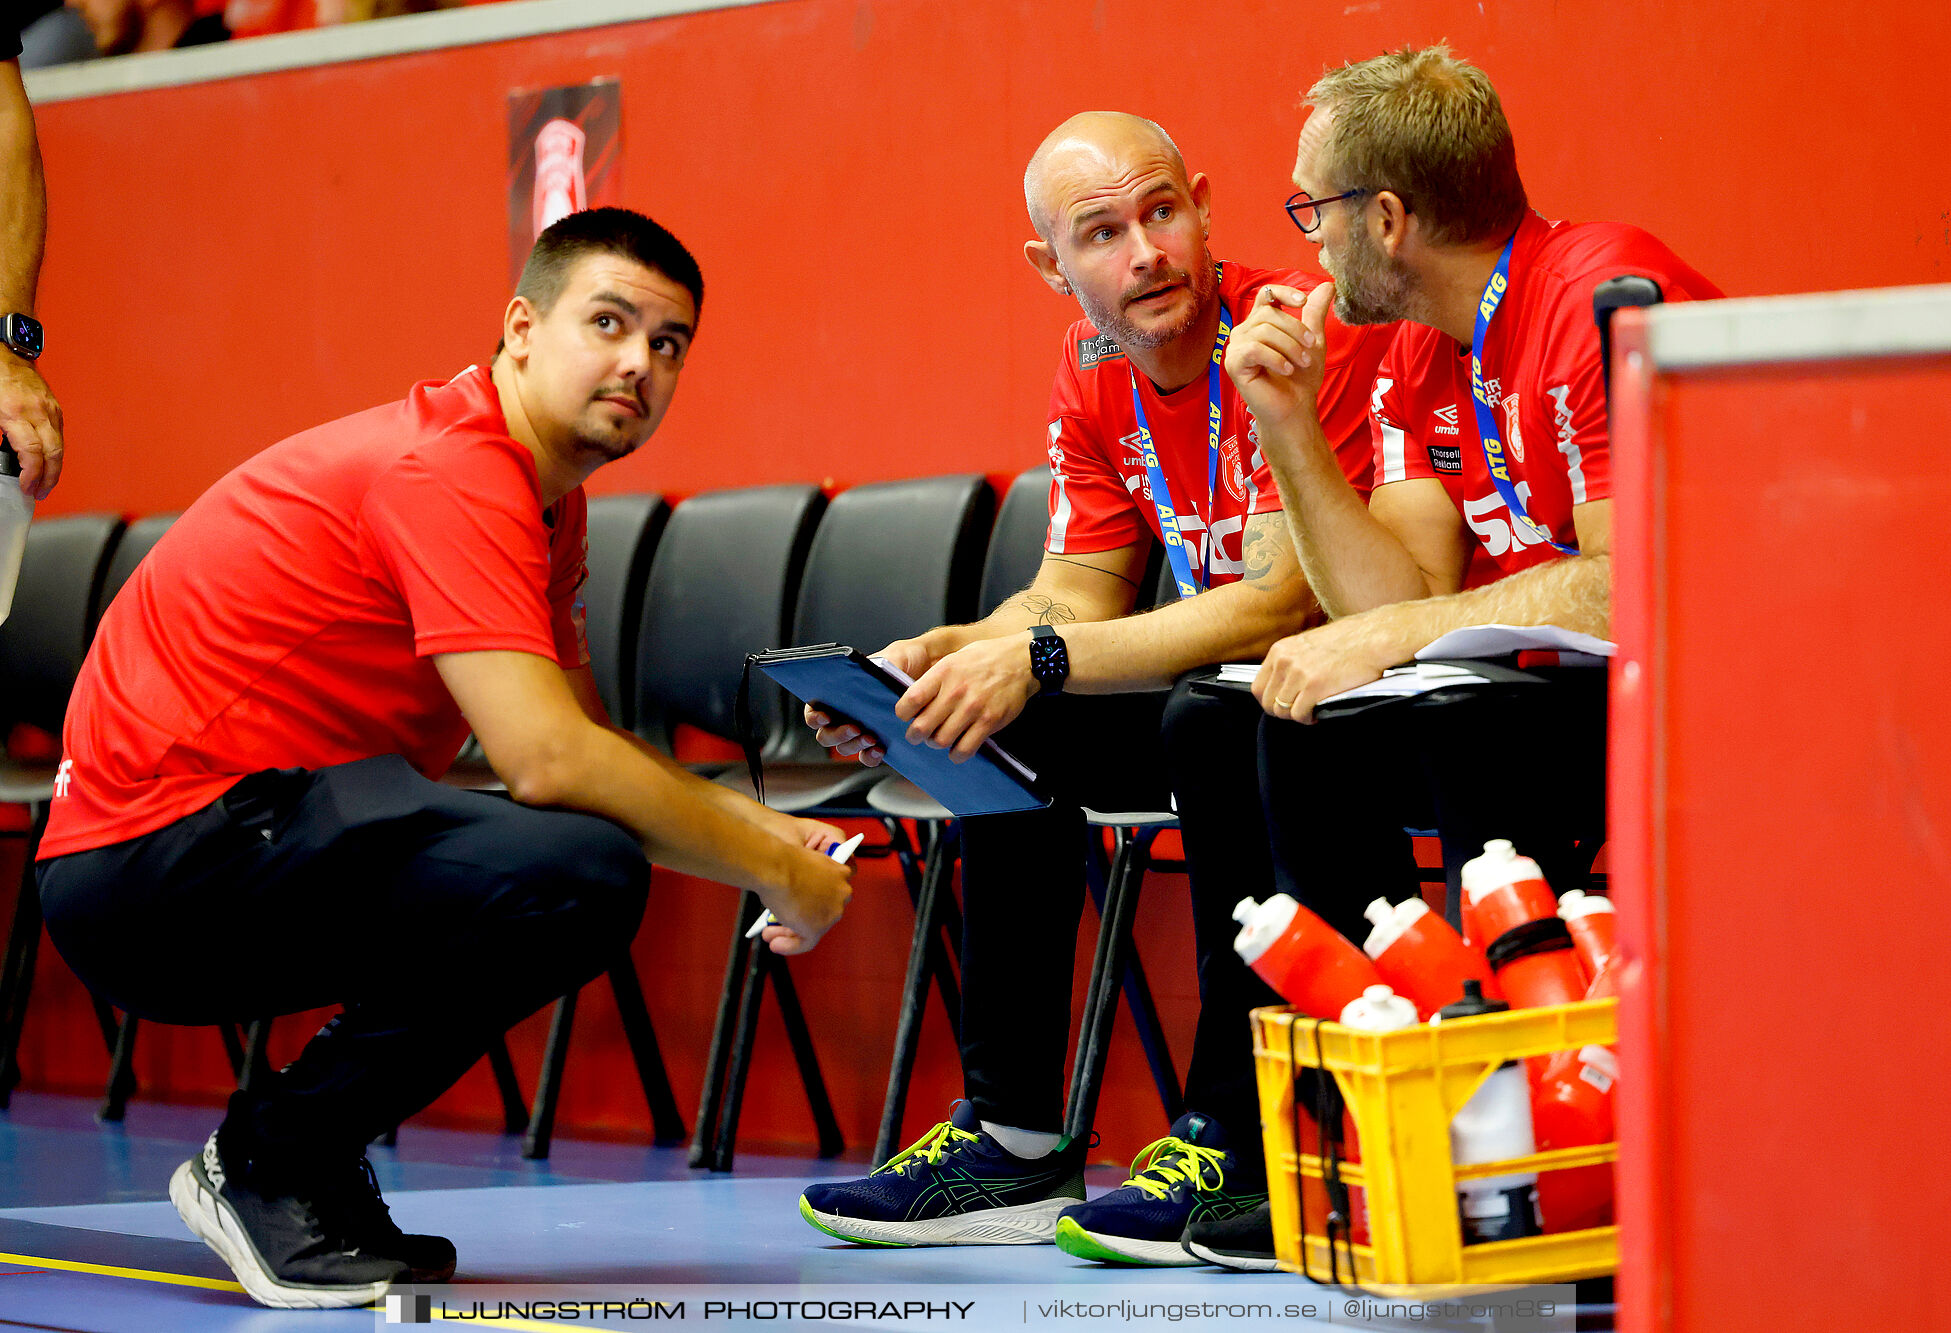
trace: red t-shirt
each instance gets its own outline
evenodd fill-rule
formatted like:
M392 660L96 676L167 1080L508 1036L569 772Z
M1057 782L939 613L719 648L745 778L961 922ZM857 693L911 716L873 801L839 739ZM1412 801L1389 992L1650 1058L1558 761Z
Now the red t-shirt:
M320 768L382 754L400 754L429 777L443 773L467 735L467 725L430 659L436 653L511 649L546 656L570 670L587 663L580 594L586 555L586 500L579 487L544 515L533 456L509 435L488 372L472 367L451 381L419 383L405 399L324 425L273 445L226 475L184 513L139 567L102 620L65 716L63 764L40 853L42 859L116 843L156 830L209 804L245 774L275 768Z
M1592 302L1594 287L1615 276L1638 274L1657 281L1666 301L1718 298L1722 293L1652 236L1624 224L1549 222L1533 212L1519 226L1510 264L1508 289L1488 329L1482 371L1506 449L1511 480L1530 517L1562 545L1576 545L1572 506L1611 497L1607 413ZM1442 483L1501 577L1559 555L1514 521L1492 479L1482 450L1471 388L1470 347L1431 327L1403 322L1378 371L1371 400L1375 484L1434 477Z
M1208 376L1162 395L1143 374L1135 374L1119 346L1085 319L1067 331L1052 397L1047 437L1053 480L1047 550L1054 554L1103 552L1137 544L1147 532L1161 536L1142 453L1131 389L1135 377L1195 577L1203 565L1208 531L1219 539L1210 564L1212 587L1231 583L1243 576L1242 534L1247 518L1281 508L1276 486L1258 446L1258 430L1229 376L1221 374L1222 443L1216 490L1209 498ZM1396 326L1347 327L1329 315L1326 376L1319 400L1324 428L1347 477L1365 497L1371 486L1372 452L1364 426L1370 383ZM1298 271L1249 269L1229 261L1222 266L1221 295L1235 328L1247 315L1259 290L1272 282L1309 291L1324 279Z

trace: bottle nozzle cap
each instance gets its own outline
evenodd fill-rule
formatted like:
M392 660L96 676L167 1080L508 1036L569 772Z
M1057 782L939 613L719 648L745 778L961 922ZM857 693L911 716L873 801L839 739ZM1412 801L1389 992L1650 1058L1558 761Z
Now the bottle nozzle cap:
M1232 919L1238 923L1245 924L1252 916L1259 906L1252 897L1244 897L1236 905L1232 913Z
M1365 918L1372 923L1379 926L1391 920L1393 916L1393 908L1387 898L1378 896L1368 904L1364 911Z
M1472 978L1462 981L1463 995L1461 999L1440 1009L1437 1016L1445 1020L1482 1014L1508 1011L1511 1007L1508 1002L1500 1000L1489 1000L1484 997L1480 980Z
M1516 854L1514 844L1506 839L1493 839L1486 842L1484 846L1484 855L1499 860L1513 859Z
M1364 998L1373 1002L1383 1001L1392 998L1395 994L1392 988L1385 984L1377 984L1366 987L1364 991Z

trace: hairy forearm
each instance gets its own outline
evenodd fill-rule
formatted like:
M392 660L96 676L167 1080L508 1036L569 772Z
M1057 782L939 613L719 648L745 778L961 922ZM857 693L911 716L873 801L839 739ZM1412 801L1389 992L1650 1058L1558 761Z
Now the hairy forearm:
M45 236L45 188L31 110L22 87L17 63L0 61L0 312L33 313Z
M1400 653L1390 660L1403 661L1446 632L1474 625L1496 623L1524 626L1550 625L1606 639L1610 631L1610 554L1600 553L1549 561L1482 587L1442 597L1427 597L1378 608L1349 619L1351 626L1357 622Z
M1165 688L1186 671L1220 662L1261 658L1276 640L1306 627L1318 617L1316 604L1297 572L1289 583L1275 590L1244 582L1230 584L1144 614L1071 628L1064 635L1072 667L1066 690L1077 693L1112 693Z
M1423 572L1397 537L1371 515L1360 495L1347 480L1316 418L1304 415L1294 423L1262 431L1261 446L1276 481L1293 545L1306 576L1327 615L1338 618L1397 602L1426 597L1431 590Z
M1127 578L1091 565L1079 565L1091 578L1122 595L1113 597L1100 590L1085 590L1048 577L1049 566L1065 567L1066 562L1061 556L1045 556L1045 570L1032 585L1001 603L990 615L975 623L940 627L920 636L935 659L973 643L1024 633L1037 625L1048 625L1069 636L1075 625L1114 618L1128 612L1137 589Z
M774 888L785 881L788 845L764 831L741 807L754 804L737 793L694 776L629 734L595 724L571 728L540 755L527 757L516 771L501 774L515 799L526 804L573 809L604 817L630 830L643 844L649 860L674 870L755 891Z

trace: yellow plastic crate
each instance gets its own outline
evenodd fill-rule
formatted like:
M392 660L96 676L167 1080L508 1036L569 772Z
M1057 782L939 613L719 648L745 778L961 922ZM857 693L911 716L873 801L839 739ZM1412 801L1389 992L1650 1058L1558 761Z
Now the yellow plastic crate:
M1449 1123L1486 1077L1504 1062L1617 1041L1617 1000L1604 999L1480 1016L1384 1033L1358 1031L1281 1008L1258 1008L1251 1016L1277 1255L1283 1267L1322 1282L1348 1282L1387 1297L1435 1298L1457 1288L1560 1282L1612 1274L1618 1265L1616 1225L1464 1246L1456 1196L1457 1180L1617 1162L1617 1143L1570 1148L1459 1168L1451 1160ZM1295 1074L1303 1067L1325 1068L1336 1079L1358 1132L1363 1161L1339 1164L1339 1179L1366 1191L1370 1243L1360 1245L1303 1232L1302 1188L1324 1189L1321 1157L1297 1152L1300 1118L1309 1115L1295 1101Z

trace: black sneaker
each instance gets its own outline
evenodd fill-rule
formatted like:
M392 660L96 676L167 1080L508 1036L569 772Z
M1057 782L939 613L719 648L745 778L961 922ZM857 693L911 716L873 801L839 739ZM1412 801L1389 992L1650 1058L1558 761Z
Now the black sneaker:
M1017 1158L982 1130L972 1104L958 1101L950 1121L938 1124L917 1142L863 1179L809 1186L800 1197L800 1214L811 1225L840 1239L871 1245L1022 1244L1049 1243L1060 1212L1083 1199L1083 1143L1066 1140L1046 1158Z
M278 1191L252 1170L236 1171L223 1160L215 1133L200 1154L178 1167L170 1181L170 1199L192 1232L224 1259L248 1294L262 1305L281 1308L337 1308L370 1305L381 1299L392 1283L408 1279L408 1267L399 1260L364 1251L357 1243L328 1231L312 1198Z
M1245 1271L1279 1271L1280 1265L1276 1256L1270 1204L1263 1204L1253 1212L1225 1218L1209 1218L1189 1223L1181 1242L1187 1252L1203 1262Z
M1110 1263L1161 1266L1193 1266L1201 1261L1185 1251L1180 1241L1190 1223L1247 1214L1267 1203L1264 1180L1256 1169L1250 1176L1229 1150L1221 1127L1204 1115L1188 1111L1172 1127L1171 1133L1142 1150L1125 1185L1092 1201L1067 1208L1057 1222L1055 1241L1059 1248L1076 1257Z
M403 1232L393 1220L378 1188L371 1163L362 1155L352 1164L335 1171L317 1186L317 1206L325 1211L332 1229L369 1254L397 1260L409 1268L413 1283L444 1283L453 1276L457 1261L455 1246L445 1237Z

